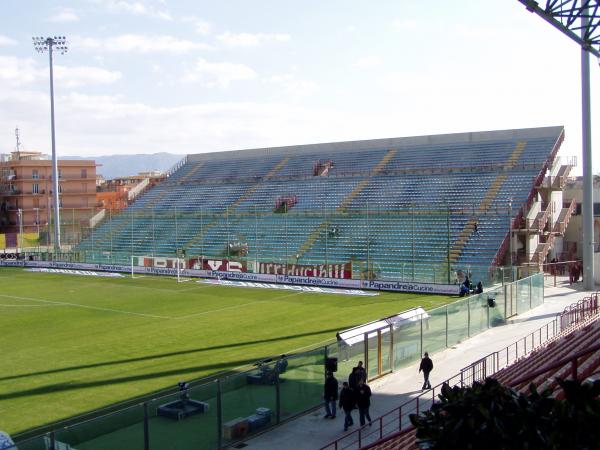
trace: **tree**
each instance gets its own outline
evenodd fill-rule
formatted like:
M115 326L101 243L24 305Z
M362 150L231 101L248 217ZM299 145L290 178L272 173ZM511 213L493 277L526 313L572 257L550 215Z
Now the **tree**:
M483 383L476 383L466 388L443 386L439 399L430 410L418 415L411 415L410 420L417 429L417 437L422 448L441 449L484 449L488 450L505 449L585 449L597 448L600 438L600 399L600 382L582 384L577 381L557 381L565 393L565 400L556 400L549 389L539 393L532 383L527 394L519 393L508 387L503 386L494 379L489 378Z

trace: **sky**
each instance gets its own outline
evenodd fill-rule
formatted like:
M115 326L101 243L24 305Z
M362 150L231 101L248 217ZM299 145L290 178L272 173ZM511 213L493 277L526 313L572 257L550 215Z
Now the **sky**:
M56 149L59 157L166 152L184 154L274 146L559 125L565 126L567 136L560 155L575 156L581 173L581 53L578 45L537 16L526 11L518 1L442 0L364 0L224 0L220 1L188 0L0 0L0 154L15 150L15 127L19 128L24 149L51 153L48 54L37 54L32 45L32 36L66 36L70 47L66 55L55 54ZM590 58L592 91L592 136L595 174L600 172L600 70L595 57Z

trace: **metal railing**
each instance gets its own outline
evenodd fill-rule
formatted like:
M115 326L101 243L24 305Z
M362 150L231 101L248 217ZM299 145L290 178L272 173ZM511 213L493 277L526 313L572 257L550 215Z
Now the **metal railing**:
M596 293L577 302L577 303L567 306L560 317L561 331L573 325L578 324L597 314L598 314L598 296L599 292L597 291Z
M596 352L600 350L600 343L597 343L586 349L581 350L571 355L562 358L524 376L510 382L510 386L515 387L531 381L544 374L549 372L553 372L557 369L565 365L570 363L571 367L571 373L570 375L572 379L579 379L581 365L577 362L581 358Z
M564 328L561 327L561 317L566 314L584 309L590 312L587 316L576 312L573 317L577 318L579 323L590 317L592 311L597 311L597 292L595 298L596 309L590 308L593 302L582 300L565 309L565 311L543 326L501 350L492 353L476 361L464 368L458 373L432 388L403 403L398 407L373 420L371 427L365 426L346 434L323 447L319 450L343 450L367 448L385 437L390 438L398 436L410 426L409 414L416 414L430 408L442 387L446 384L451 387L458 386L467 386L476 381L481 381L545 344L552 339L561 335ZM575 357L570 355L569 360Z

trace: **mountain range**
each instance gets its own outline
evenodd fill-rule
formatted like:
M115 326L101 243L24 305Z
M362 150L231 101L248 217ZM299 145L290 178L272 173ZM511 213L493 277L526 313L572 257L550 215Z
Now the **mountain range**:
M70 156L58 159L77 159L94 160L98 164L97 169L97 173L103 175L105 179L110 179L132 175L136 175L140 172L157 171L166 171L182 159L185 155L162 152L161 153L149 154L116 155L83 157L77 156Z

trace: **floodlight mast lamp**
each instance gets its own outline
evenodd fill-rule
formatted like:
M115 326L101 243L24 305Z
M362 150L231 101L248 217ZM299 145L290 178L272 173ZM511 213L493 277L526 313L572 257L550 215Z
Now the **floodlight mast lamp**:
M591 130L591 99L589 55L593 54L600 59L600 0L546 0L545 8L541 8L536 0L518 0L525 6L527 10L538 15L580 45L581 49L582 122L582 156L583 190L582 208L583 222L583 281L585 290L591 290L595 289L594 264L594 247L593 185L592 166Z
M60 227L60 211L58 169L55 140L54 94L53 81L53 50L59 51L61 54L65 54L68 50L65 36L55 36L53 37L32 37L34 49L40 53L48 51L49 56L50 91L51 113L51 132L52 154L53 199L54 219L54 249L55 253L59 253L61 248Z

